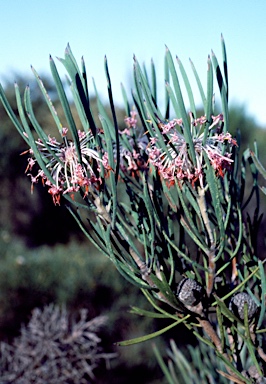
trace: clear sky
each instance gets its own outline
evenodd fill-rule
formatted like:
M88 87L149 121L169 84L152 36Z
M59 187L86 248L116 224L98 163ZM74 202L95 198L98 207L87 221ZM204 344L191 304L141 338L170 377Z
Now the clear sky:
M49 53L54 58L63 57L65 48L68 42L78 62L84 56L89 76L94 77L100 93L104 94L106 90L104 67L104 54L107 56L115 99L120 101L120 81L130 90L130 80L134 53L140 62L144 62L148 65L152 56L157 67L161 85L164 85L163 68L165 45L168 46L173 56L178 55L189 74L193 78L188 59L192 59L204 84L206 79L206 63L208 54L213 49L219 60L221 56L220 34L223 34L226 43L229 69L230 100L239 102L246 105L248 113L254 116L260 124L266 127L266 14L266 0L93 0L1 0L0 5L0 82L6 79L15 80L14 72L31 75L30 67L31 63L39 73L49 72ZM62 66L58 61L58 67L61 71Z

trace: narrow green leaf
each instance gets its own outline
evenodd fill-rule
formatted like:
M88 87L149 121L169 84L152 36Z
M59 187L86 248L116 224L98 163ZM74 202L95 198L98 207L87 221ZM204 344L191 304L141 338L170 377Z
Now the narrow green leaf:
M190 58L190 62L197 84L201 98L205 113L206 115L206 104L207 106L206 98L202 85L202 84L199 77L195 67L191 59Z
M220 243L219 250L219 255L221 254L225 243L225 239L224 220L223 213L221 207L221 198L219 190L219 180L217 176L215 175L215 171L211 165L210 166L210 162L206 153L204 153L204 158L207 165L207 169L205 172L206 178L211 195L212 199L213 206L215 213L219 230L219 239Z
M85 235L99 251L103 254L108 257L108 254L104 245L103 241L95 241L94 237L91 235L91 231L88 231L88 230L85 226L80 216L77 211L73 209L74 208L67 204L66 203L66 207L76 221L79 227Z
M61 135L62 131L62 125L55 108L49 95L41 79L36 70L32 67L31 68L33 73L35 77L41 91L43 95L47 105L55 122L60 133Z
M106 74L108 91L109 101L110 106L113 119L113 124L115 132L116 155L115 179L115 183L117 184L119 172L120 164L120 158L119 147L120 149L119 140L119 136L117 119L113 99L111 81L108 66L107 59L105 56L105 72Z
M104 228L99 218L97 216L97 221L100 228L101 228L101 232L107 249L108 255L108 256L114 264L122 276L126 278L129 282L141 288L149 289L150 287L134 274L128 264L124 262L122 262L118 259L117 255L114 254L115 247L112 246L112 229L110 224L108 225Z
M122 341L115 343L115 345L122 346L126 346L136 344L142 342L147 341L154 338L159 336L164 333L173 328L182 322L182 320L179 320L160 330L152 333L148 335L143 336L136 338L124 341Z
M156 73L155 66L153 60L151 60L151 85L152 95L155 105L157 105L157 84Z
M144 96L147 107L151 115L150 117L156 117L160 119L161 122L163 118L163 117L161 113L157 107L156 106L154 102L150 87L146 78L143 74L140 67L138 62L135 57L135 65L137 78Z
M28 85L25 89L24 95L24 99L25 109L28 116L36 132L37 132L38 138L40 138L44 144L48 141L48 137L47 135L39 124L37 120L33 111L30 95L30 89Z
M227 101L228 99L229 93L228 76L228 72L227 57L225 43L223 36L222 34L221 36L222 54L223 60L224 76L226 87L226 91Z
M195 212L198 217L201 224L201 227L203 231L204 229L204 225L201 212L198 204L197 199L195 192L189 182L188 184L187 184L183 186L184 190L184 194L188 200Z
M37 147L35 139L29 126L27 122L23 108L18 86L15 86L16 97L19 113L22 120L25 134L26 139L25 139L29 146L32 150L37 161L40 167L43 171L45 175L52 184L56 183L55 182L50 173L46 167L46 164ZM29 87L27 87L25 91L25 95L26 94Z
M97 104L99 112L99 113L102 117L106 123L109 128L108 134L111 138L111 139L114 143L116 139L116 135L114 127L112 122L108 115L106 110L101 100L95 83L94 78L93 81L94 89L97 100ZM114 167L113 169L115 169Z
M163 295L165 299L164 301L171 305L173 308L177 309L179 304L175 296L167 282L166 278L162 279L162 280L153 274L150 274L150 277L153 282L159 290ZM158 299L160 299L161 300L162 299L158 297ZM163 271L162 274L163 276Z
M266 289L266 280L264 268L262 263L260 260L258 261L260 274L261 293L261 297L260 302L261 306L260 310L260 314L257 326L258 330L260 328L264 319L265 315L265 307Z
M71 74L71 75L72 80L74 76L78 76L80 79L81 80L82 78L81 73L75 58L72 52L69 44L67 44L67 46L65 50L65 60L58 58L62 63L63 61L69 74Z
M148 117L146 113L146 108L144 108L143 101L142 91L139 79L139 77L137 74L137 64L138 63L134 62L134 69L133 71L135 88L135 92L132 91L132 95L134 102L135 105L137 109L143 125L144 129L149 131L150 127L149 123L148 122Z
M175 345L174 353L169 356L174 360L176 367L177 365L179 375L181 375L183 379L183 383L194 382L195 378L195 371L191 369L191 362L188 361L181 351L178 350ZM173 344L171 344L171 345L173 349Z
M256 154L252 151L250 151L250 154L255 165L260 174L262 175L265 180L266 178L266 170L263 166L261 162L259 160Z
M79 162L82 163L81 156L80 148L80 144L77 130L71 111L66 95L64 90L63 85L54 62L51 56L50 57L50 64L51 70L55 83L60 101L65 114L68 125L68 127L72 135L72 136L78 156Z
M87 78L84 60L82 59L82 63L83 73L81 74L80 70L74 57L69 45L68 45L65 51L65 59L60 59L59 57L60 62L64 65L71 79L73 86L73 91L76 95L75 100L76 104L78 107L78 111L82 111L82 115L86 115L87 122L82 124L86 132L89 126L92 132L93 136L97 139L97 130L95 122L90 108L90 104L88 92L87 82Z
M229 367L232 372L240 379L245 383L247 382L247 379L241 374L239 372L234 366L233 364L228 361L226 357L217 351L216 352L217 356L223 361L225 365Z
M216 57L214 53L212 51L212 60L214 67L219 88L220 92L224 122L224 126L223 130L224 132L228 132L229 128L229 118L228 105L227 90L226 85L224 82L222 74Z
M183 252L181 250L176 244L174 241L172 241L168 235L165 230L162 230L162 234L163 234L167 241L176 252L181 257L194 267L196 268L194 269L202 270L200 271L206 272L209 270L203 266L195 261L190 257L189 257ZM207 253L207 249L206 247L206 251Z
M89 132L89 124L84 108L79 96L77 93L77 91L73 82L69 82L71 83L69 84L72 94L75 106L78 113L79 118L81 122L83 128L85 132Z
M187 114L182 94L181 89L178 78L175 68L172 56L168 48L166 46L166 56L168 64L169 70L173 83L173 85L175 92L176 99L178 103L180 116L177 116L182 118L184 125L186 131L190 131L190 128L188 124L187 118Z
M84 58L82 55L81 62L82 76L84 91L85 89L85 94L88 101L89 104L89 93L88 89L87 74Z
M177 384L172 378L168 368L163 359L158 349L154 343L153 345L153 350L156 357L157 361L165 376L169 384Z
M209 126L211 125L213 112L213 70L212 63L210 57L211 56L208 56L207 67L207 96L206 100L205 111L207 122L205 126L204 132L203 145L205 145L208 136L209 130Z
M131 313L136 314L142 316L153 318L168 318L168 316L163 314L158 313L145 310L142 309L134 306L132 306L130 312Z
M106 121L105 118L100 115L99 117L102 125L103 127L105 140L107 148L108 158L109 163L113 171L110 172L109 176L111 188L112 204L112 228L114 228L116 216L117 206L117 177L115 173L114 172L116 168L116 166L114 156L114 151L112 138L113 126L110 121L111 120Z
M167 121L170 117L170 101L169 94L167 88L165 88L165 118ZM164 63L164 74L165 84L169 84L170 83L169 70L168 62L165 54Z
M228 309L226 305L223 301L224 300L217 297L219 296L215 295L214 295L216 302L219 306L222 314L228 318L231 322L238 321L236 322L240 322L240 320Z
M196 109L193 92L188 78L187 74L181 61L177 56L177 61L179 66L182 77L186 88L190 104L190 110L193 114L196 119Z
M214 347L211 341L205 337L203 337L200 333L195 330L193 330L193 334L197 337L197 339L205 344L211 348L215 348Z
M45 146L47 150L57 162L63 164L62 160L58 157L56 153L51 148L48 144L49 143L49 139L48 137L42 128L39 124L36 118L33 110L31 101L30 96L30 88L26 87L24 94L24 99L25 109L29 119L33 126L37 134L39 139L41 140L43 145ZM25 116L23 118L23 114L21 109L20 113L20 117L24 122L24 127L26 123L27 124ZM17 103L19 106L19 98L17 98ZM44 163L48 161L44 158L43 157Z
M232 296L232 295L238 291L240 291L245 284L259 271L259 267L256 267L248 276L239 283L239 285L238 285L227 294L223 296L220 300L223 301L227 299ZM259 275L255 276L259 279L260 278ZM213 306L217 303L215 302L211 305ZM262 262L263 265L266 260L266 259ZM239 271L238 271L239 273L241 272Z
M184 228L188 234L198 246L202 249L205 254L208 254L209 250L204 240L201 236L193 220L191 213L188 208L183 196L182 192L179 188L179 187L176 181L176 189L178 193L180 201L182 205L183 211L184 209L185 219L180 221L182 222L181 223Z
M218 322L220 338L221 342L221 348L223 352L224 350L225 342L225 338L223 322L222 316L221 309L218 304L216 310L217 318Z
M196 161L195 150L192 139L190 128L190 123L189 123L186 110L182 94L181 89L178 78L175 68L171 53L170 52L168 48L166 48L166 55L168 63L169 69L173 83L176 99L179 107L180 117L182 118L184 129L184 136L189 148L188 149L193 163L196 165Z
M31 131L29 127L27 119L25 113L22 103L20 92L17 83L15 83L15 93L17 105L18 110L20 119L23 125L24 129L22 136L29 146L30 147L31 147L30 142L31 144L31 140L23 133L26 133L26 128L24 127L27 127L27 131Z
M10 105L5 95L5 92L1 84L0 85L0 99L9 117L16 128L22 137L27 143L29 142L27 138L24 133L25 132L23 128L15 114ZM15 89L18 89L18 86L15 82Z

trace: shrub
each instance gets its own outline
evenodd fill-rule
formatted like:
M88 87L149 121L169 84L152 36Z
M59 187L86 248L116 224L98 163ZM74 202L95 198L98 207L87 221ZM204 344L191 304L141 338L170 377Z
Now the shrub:
M192 68L202 101L203 115L197 115L194 96L187 74L179 58L177 62L189 102L189 112L185 106L184 97L173 58L167 47L165 55L165 111L161 110L158 102L156 71L152 61L150 78L134 56L134 84L132 109L124 88L122 88L126 112L125 129L121 131L118 127L107 60L105 64L111 119L101 101L95 85L101 128L97 124L90 107L86 70L83 58L79 69L69 45L61 62L67 71L74 101L82 129L75 122L65 90L54 61L50 58L51 71L67 124L64 126L37 72L33 71L58 131L54 138L44 131L37 120L32 106L29 87L26 87L23 100L16 84L15 89L20 119L15 115L2 89L0 89L0 98L11 119L28 146L28 165L26 171L31 180L32 188L39 182L45 186L55 205L65 204L83 232L96 248L109 258L121 274L130 282L139 287L154 308L154 312L134 307L133 312L143 316L168 319L171 323L164 328L134 340L123 341L119 345L128 345L153 338L182 323L202 342L214 349L217 356L224 364L226 371L220 371L221 375L234 382L252 383L253 377L246 378L250 359L261 379L264 375L266 359L264 351L263 323L265 308L266 281L257 241L261 223L258 177L258 169L265 175L266 171L259 163L257 146L240 153L237 138L231 136L229 129L227 55L222 37L222 67L213 52L208 59L206 93L192 62ZM214 104L214 79L216 75L220 106ZM251 173L252 185L246 185L246 176ZM246 210L253 198L253 209L251 213Z
M21 335L15 339L11 345L2 342L0 345L0 365L1 383L31 384L44 384L48 383L53 384L88 384L95 378L94 371L102 362L102 360L108 361L116 356L115 354L106 352L100 347L101 339L98 334L101 328L107 321L106 316L101 316L88 320L87 311L86 309L80 311L80 319L77 321L70 320L70 316L66 309L61 309L57 306L49 305L42 310L38 309L34 309L30 320L27 326L21 328Z

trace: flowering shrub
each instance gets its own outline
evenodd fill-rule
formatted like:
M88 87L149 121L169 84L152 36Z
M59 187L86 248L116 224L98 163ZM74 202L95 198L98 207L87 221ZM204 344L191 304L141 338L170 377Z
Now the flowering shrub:
M165 111L161 112L157 102L156 73L152 62L150 79L134 57L134 86L131 102L122 86L126 114L124 127L118 127L107 61L105 65L108 93L112 118L110 118L100 99L95 85L101 127L97 127L90 106L86 69L83 59L79 68L69 46L65 52L65 58L60 60L67 70L74 103L83 127L81 133L77 129L64 88L53 59L50 57L51 71L67 122L67 128L63 126L37 72L33 71L58 130L58 139L48 136L36 120L30 99L30 89L26 88L23 102L17 84L15 86L19 115L19 120L14 114L3 91L0 89L0 98L8 114L29 147L29 160L26 172L31 178L32 186L40 180L52 196L54 204L65 204L85 234L97 248L113 262L120 273L130 282L138 286L156 311L150 313L134 307L133 312L140 315L167 318L173 322L163 329L135 340L123 341L119 345L126 345L152 338L182 323L215 353L227 369L219 374L234 382L254 382L243 373L249 370L249 361L256 367L259 377L263 377L266 358L264 352L263 323L265 307L264 298L266 288L263 262L259 260L256 240L261 217L259 213L259 195L256 146L253 154L248 150L244 152L239 173L240 156L237 141L229 132L228 109L228 81L225 45L222 38L223 72L214 54L208 58L206 94L192 62L192 67L202 102L204 116L198 116L191 86L181 60L177 61L189 100L189 111L185 106L177 71L170 51L166 48L165 63ZM213 102L215 72L220 95L219 111ZM250 171L253 178L252 189L248 195L245 189L245 174ZM245 211L254 196L256 207L254 217L245 215Z

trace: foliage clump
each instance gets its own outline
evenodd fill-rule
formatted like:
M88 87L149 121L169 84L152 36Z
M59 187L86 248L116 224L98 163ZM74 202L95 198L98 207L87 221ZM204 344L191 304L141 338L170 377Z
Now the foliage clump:
M33 310L32 316L27 326L21 328L21 335L14 340L12 345L2 342L0 345L0 365L1 383L5 383L28 384L32 383L37 384L53 383L86 384L93 382L95 369L104 361L108 362L109 360L114 358L116 354L103 351L101 347L101 339L98 334L101 327L103 327L107 321L106 316L99 316L89 320L87 310L80 310L80 319L75 321L70 319L70 316L67 310L54 305L50 305L41 310L37 308Z

